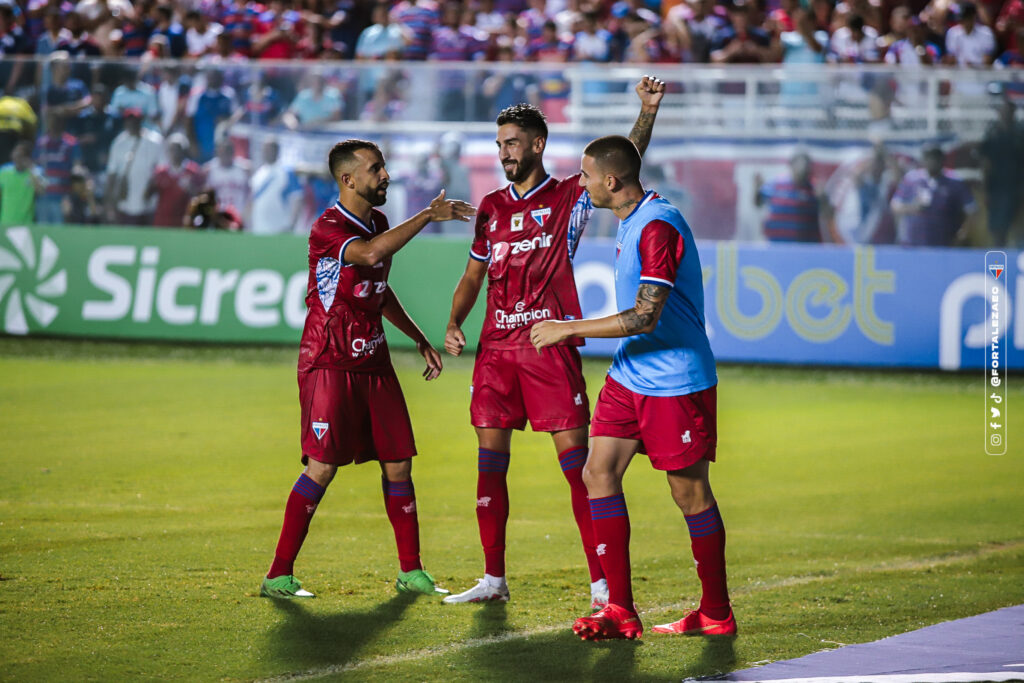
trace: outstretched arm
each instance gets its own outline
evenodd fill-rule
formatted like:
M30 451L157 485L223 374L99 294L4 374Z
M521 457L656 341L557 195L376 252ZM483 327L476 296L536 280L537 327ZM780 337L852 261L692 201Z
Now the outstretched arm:
M384 295L384 303L382 309L382 315L400 331L416 343L417 349L424 358L427 364L422 376L428 381L436 378L441 373L442 367L441 356L432 346L422 331L408 314L391 288L389 286Z
M636 146L642 157L649 144L651 137L654 123L660 104L665 92L665 83L659 79L645 75L637 85L635 89L641 101L641 109L637 119L628 137Z
M432 200L429 206L402 223L368 240L354 239L344 250L344 259L346 263L373 266L397 252L429 223L451 220L467 221L476 211L474 206L459 200L446 200L444 189Z
M581 320L559 321L544 321L534 324L531 330L531 342L538 351L543 347L553 345L571 337L618 338L652 332L656 326L671 290L669 287L646 283L640 283L634 307L609 316Z

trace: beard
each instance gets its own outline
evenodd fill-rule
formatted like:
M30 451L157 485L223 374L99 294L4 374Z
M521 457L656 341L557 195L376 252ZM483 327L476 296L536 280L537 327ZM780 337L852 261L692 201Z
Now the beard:
M532 171L535 164L536 156L530 155L518 161L510 160L513 164L510 168L506 168L504 163L502 164L504 173L507 180L514 183L518 183L526 179Z
M386 193L388 184L381 184L376 188L363 190L358 192L359 196L368 202L371 206L376 207L383 206L386 202Z

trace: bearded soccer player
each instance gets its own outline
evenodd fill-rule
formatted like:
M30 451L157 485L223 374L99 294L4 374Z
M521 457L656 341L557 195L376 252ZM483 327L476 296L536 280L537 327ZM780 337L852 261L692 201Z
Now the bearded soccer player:
M629 562L630 525L621 480L635 452L645 453L655 469L665 471L673 498L685 517L702 592L699 608L673 623L653 627L655 632L694 635L734 635L737 630L727 591L725 563L725 531L709 481L709 463L715 460L717 440L716 409L717 370L705 329L702 270L691 230L679 211L653 191L645 191L638 180L642 160L632 141L618 135L593 140L583 153L581 183L590 194L594 206L612 209L620 220L616 241L615 290L619 314L593 319L539 322L531 330L531 341L539 352L570 339L589 337L621 338L595 408L591 428L591 450L583 475L587 486L595 542L604 548L600 561L610 589L606 608L576 620L572 630L583 639L639 638L644 630L634 607Z
M415 494L411 474L411 459L416 452L408 411L390 358L382 324L382 316L413 340L427 364L423 376L430 381L442 372L441 358L400 303L387 281L392 256L431 221L467 220L476 210L466 202L447 200L443 190L427 208L390 230L385 215L376 208L385 203L389 179L383 156L375 143L352 139L335 145L328 156L329 169L339 188L339 200L314 222L309 239L309 282L306 300L308 311L299 349L298 378L301 409L301 446L304 471L294 485L286 505L284 521L274 560L260 590L263 596L277 598L313 598L294 576L293 565L318 505L339 466L376 460L380 463L385 508L396 539L400 568L395 588L401 593L444 594L421 564Z
M576 247L591 211L590 198L575 176L558 181L546 173L543 160L548 133L543 113L522 103L503 110L496 119L498 155L509 185L486 195L481 202L468 264L455 292L445 342L446 351L457 357L467 342L460 327L474 305L486 275L488 281L486 314L473 374L470 413L478 438L477 520L485 559L485 576L472 588L444 599L448 603L508 601L509 591L505 576L505 543L509 504L507 480L512 429L524 429L528 420L534 430L551 433L561 468L570 488L572 509L582 539L590 575L592 609L600 609L607 603L607 588L594 541L582 470L587 457L588 400L576 338L554 346L538 355L530 345L529 330L537 321L579 319L581 315L571 264ZM646 149L665 88L663 81L646 76L635 86L642 108L630 136L641 152Z

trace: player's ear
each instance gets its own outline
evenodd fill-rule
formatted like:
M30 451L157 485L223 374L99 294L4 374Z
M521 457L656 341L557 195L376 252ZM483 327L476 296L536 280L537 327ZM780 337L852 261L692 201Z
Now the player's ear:
M542 136L538 135L533 138L532 145L533 151L537 154L541 154L544 150L546 146L546 138Z
M355 189L354 180L352 174L348 173L341 173L339 177L339 184L350 189Z

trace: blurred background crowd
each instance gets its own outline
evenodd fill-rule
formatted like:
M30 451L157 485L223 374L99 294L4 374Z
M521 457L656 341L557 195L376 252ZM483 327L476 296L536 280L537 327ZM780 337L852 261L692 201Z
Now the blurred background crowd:
M336 193L322 168L296 164L273 138L243 145L231 132L238 124L302 131L343 130L344 123L383 124L398 121L490 122L502 107L522 100L538 104L555 124L571 120L569 71L639 64L782 64L804 75L817 64L861 64L861 78L840 77L827 96L811 77L782 79L775 94L782 103L819 105L862 99L874 125L864 132L875 143L850 179L864 221L874 221L870 235L843 239L830 222L840 208L805 150L796 152L781 178L757 178L748 199L764 211L761 236L770 240L887 242L933 245L1013 243L1013 224L1020 207L1024 134L1017 112L1024 90L1020 77L995 90L975 80L942 87L941 95L973 98L987 111L986 131L968 144L966 165L977 173L966 179L949 171L950 151L931 144L905 159L882 144L893 124L892 107L923 102L925 86L899 85L892 71L918 74L937 67L989 72L1024 69L1024 0L730 0L498 0L377 2L356 0L180 0L168 3L154 0L0 0L0 223L91 223L243 230L262 234L302 230ZM430 150L417 155L400 181L410 205L444 185L454 197L471 193L461 137L437 134ZM984 237L967 240L964 229L980 198L985 211ZM620 91L597 83L586 94L595 108ZM447 68L434 64L427 80L417 62L453 62ZM712 95L729 98L729 84L718 83ZM670 93L683 93L687 87L670 84Z

